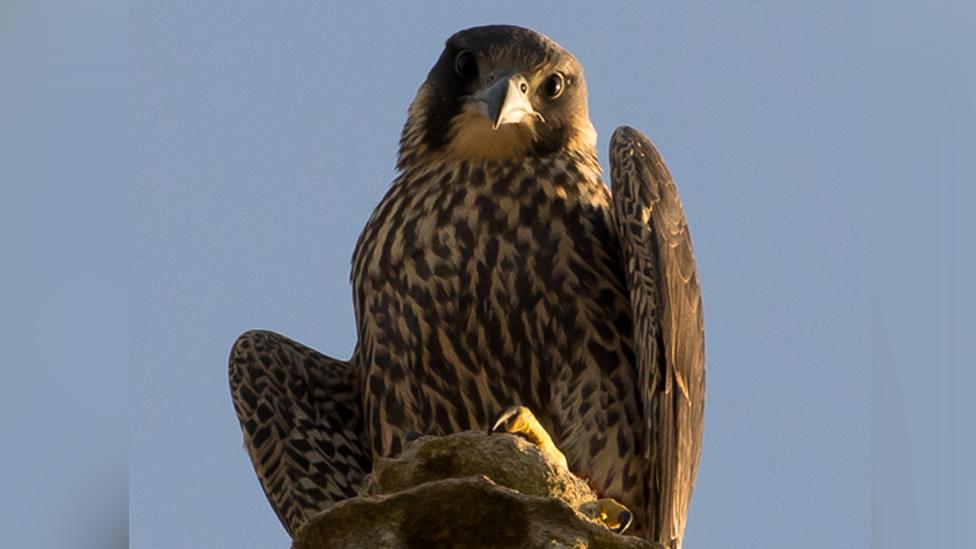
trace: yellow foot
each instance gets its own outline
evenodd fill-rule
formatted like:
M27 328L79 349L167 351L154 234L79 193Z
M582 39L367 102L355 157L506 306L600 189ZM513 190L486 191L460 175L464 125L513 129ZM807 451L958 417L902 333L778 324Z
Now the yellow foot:
M632 513L623 505L611 498L605 498L587 505L582 511L602 523L609 529L619 534L624 532L631 525L633 518Z
M520 435L539 447L542 451L550 456L568 470L568 466L566 458L556 446L549 435L535 416L526 406L509 406L497 415L490 428L488 433L503 432Z

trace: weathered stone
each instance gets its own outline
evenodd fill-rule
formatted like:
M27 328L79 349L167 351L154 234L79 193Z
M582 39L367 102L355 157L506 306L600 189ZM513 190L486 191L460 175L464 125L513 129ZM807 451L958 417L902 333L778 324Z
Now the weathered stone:
M615 534L588 516L597 497L584 482L545 455L535 446L521 438L506 434L487 435L483 433L468 432L444 437L423 437L408 444L398 458L378 460L359 497L346 500L319 514L297 532L293 547L297 549L364 548L384 547L412 549L437 547L452 548L652 548L656 546L633 537Z

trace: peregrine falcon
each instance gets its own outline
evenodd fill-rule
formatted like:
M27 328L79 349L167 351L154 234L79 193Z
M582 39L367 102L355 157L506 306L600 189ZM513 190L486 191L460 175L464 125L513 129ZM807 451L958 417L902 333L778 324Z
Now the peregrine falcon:
M705 356L700 288L686 219L674 184L658 152L638 130L617 128L610 142L612 193L601 179L582 68L574 56L543 34L515 26L486 26L464 30L450 37L411 105L401 136L397 177L361 232L352 260L352 282L358 343L349 361L336 360L270 331L245 332L233 346L230 361L231 390L247 448L267 497L290 534L319 510L357 493L375 458L398 454L411 433L442 435L472 429L518 433L555 455L602 494L631 510L629 533L679 549L700 457L705 387Z

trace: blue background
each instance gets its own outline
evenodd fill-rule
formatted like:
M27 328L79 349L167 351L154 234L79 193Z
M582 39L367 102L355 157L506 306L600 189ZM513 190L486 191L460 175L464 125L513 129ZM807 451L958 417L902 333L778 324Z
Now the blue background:
M624 123L644 130L661 150L679 187L692 229L705 299L709 389L703 459L686 538L688 547L967 547L976 540L972 517L976 501L974 379L976 108L972 47L973 11L948 2L937 12L841 3L717 5L492 5L444 2L424 10L365 3L341 7L301 1L285 6L248 2L85 4L0 3L0 179L9 198L0 202L0 242L5 258L0 331L9 374L0 388L0 426L11 441L3 459L9 477L0 522L9 545L101 547L125 543L125 431L129 430L128 540L133 547L285 547L288 539L264 498L245 453L227 389L226 358L232 339L245 328L272 328L337 357L347 357L355 344L348 262L360 229L392 179L397 139L406 108L448 35L467 26L500 22L528 25L553 37L583 61L603 160L612 128Z
M688 547L715 547L735 539L772 547L862 546L868 542L869 404L865 242L869 199L862 162L866 152L863 10L842 7L797 9L771 4L743 7L627 10L541 7L530 9L445 4L434 10L300 3L287 9L231 1L189 5L144 4L133 12L137 183L145 190L139 209L135 341L145 355L135 387L137 425L130 456L133 540L135 546L281 546L286 540L254 478L229 401L225 365L229 344L245 328L272 328L337 357L348 357L355 343L348 262L359 231L392 180L396 147L406 108L450 33L472 25L501 21L519 23L549 34L579 57L586 70L593 120L601 135L601 154L614 127L627 122L647 132L663 152L678 183L692 228L703 283L710 377L704 455L687 538ZM215 519L234 528L214 528Z

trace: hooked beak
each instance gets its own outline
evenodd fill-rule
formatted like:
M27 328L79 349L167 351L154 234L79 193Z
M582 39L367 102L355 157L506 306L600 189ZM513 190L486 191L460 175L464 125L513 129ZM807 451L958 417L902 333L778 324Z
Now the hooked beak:
M492 123L492 128L496 130L503 124L519 124L525 116L536 116L542 119L541 115L534 110L528 97L529 85L525 78L517 74L501 74L491 82L483 87L473 96L477 103L480 113Z

